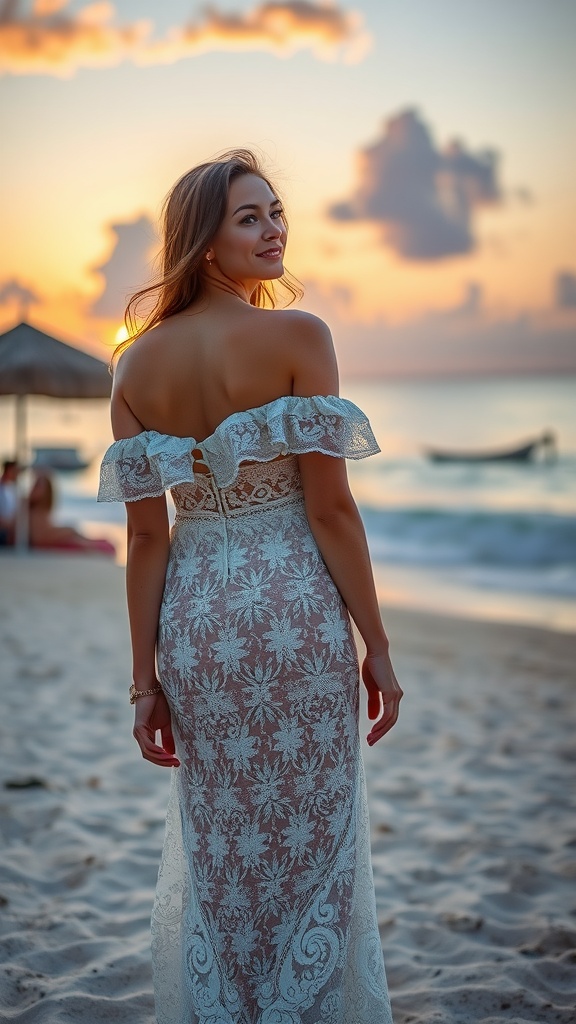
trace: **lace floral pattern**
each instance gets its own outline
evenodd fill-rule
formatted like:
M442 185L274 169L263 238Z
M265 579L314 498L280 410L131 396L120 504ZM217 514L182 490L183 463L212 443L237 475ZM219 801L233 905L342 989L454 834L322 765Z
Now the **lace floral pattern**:
M153 967L158 1024L392 1024L377 923L370 861L368 817L358 733L358 663L347 611L322 559L307 521L296 458L268 460L269 448L255 444L251 452L262 456L256 464L239 466L233 480L221 487L213 475L191 474L171 488L177 510L158 631L158 665L162 686L170 704L180 768L173 772L165 841L152 920ZM121 485L134 498L149 494L150 443L141 436L134 443L146 445L145 465L130 462ZM157 481L178 476L185 446L174 448L175 469L168 465L171 448L154 441L153 466L163 465ZM236 423L229 423L230 450L237 458ZM327 432L314 411L309 430ZM212 456L204 442L203 456L212 471ZM334 440L331 454L342 455L341 441ZM308 438L309 450L321 441Z
M260 464L243 466L233 485L221 489L216 486L214 479L210 474L196 474L193 482L173 487L172 492L178 521L188 518L219 518L275 509L281 504L291 503L303 498L296 457L288 456L269 463L264 472Z
M117 441L107 451L102 462L99 495L100 501L131 501L146 497L156 497L178 484L194 481L192 450L200 448L218 487L226 488L234 482L241 463L247 461L267 462L289 453L298 454L315 451L339 457L358 459L377 453L379 449L365 415L350 401L335 396L306 398L287 396L262 406L234 414L222 422L210 437L199 443L192 437L182 438L146 430L134 437Z
M214 482L203 478L194 494L188 484L173 489L177 510L158 638L160 678L171 707L181 768L177 771L153 919L153 943L157 1013L160 1024L214 1024L386 1024L391 1021L371 884L366 807L358 740L358 666L348 616L309 530L294 458L241 468L234 486L213 500L220 510L207 507L206 494L214 493ZM226 539L222 533L223 507L228 510ZM224 540L228 544L227 566L223 560Z

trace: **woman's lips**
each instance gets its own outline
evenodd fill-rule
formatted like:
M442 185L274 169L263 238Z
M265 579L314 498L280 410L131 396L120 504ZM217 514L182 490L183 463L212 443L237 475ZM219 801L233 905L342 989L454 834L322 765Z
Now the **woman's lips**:
M278 247L275 247L256 254L259 257L269 259L279 259L282 255L282 249Z

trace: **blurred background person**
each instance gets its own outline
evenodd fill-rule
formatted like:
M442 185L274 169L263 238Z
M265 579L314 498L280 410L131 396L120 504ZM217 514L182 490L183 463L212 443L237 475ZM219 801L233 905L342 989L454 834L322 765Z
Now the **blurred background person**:
M10 545L14 543L15 525L18 501L17 488L17 480L19 468L16 460L4 460L2 468L2 473L0 479L0 545Z
M98 551L106 554L115 555L115 548L108 540L101 538L89 538L78 532L75 528L65 525L58 525L53 522L54 498L54 488L50 474L44 470L37 473L28 496L29 530L29 539L30 547L39 548L55 548L88 551Z

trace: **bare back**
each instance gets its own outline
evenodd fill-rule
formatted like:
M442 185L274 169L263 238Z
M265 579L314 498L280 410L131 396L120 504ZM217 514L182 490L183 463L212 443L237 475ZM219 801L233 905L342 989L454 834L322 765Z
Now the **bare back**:
M204 306L173 316L140 338L123 356L118 366L115 385L121 389L122 398L142 428L179 436L194 437L200 442L212 433L221 422L235 412L265 404L279 397L296 393L318 393L320 389L311 375L307 389L305 363L316 338L328 331L320 320L302 311L276 311L257 309L233 297L226 296ZM324 381L327 368L325 364L321 369Z

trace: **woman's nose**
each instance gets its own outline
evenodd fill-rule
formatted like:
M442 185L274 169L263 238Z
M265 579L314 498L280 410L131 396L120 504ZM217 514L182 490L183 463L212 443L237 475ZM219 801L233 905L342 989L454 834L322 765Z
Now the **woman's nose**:
M278 223L277 221L270 221L270 223L266 226L264 231L264 235L266 239L272 239L279 238L282 234L283 229L283 225Z

